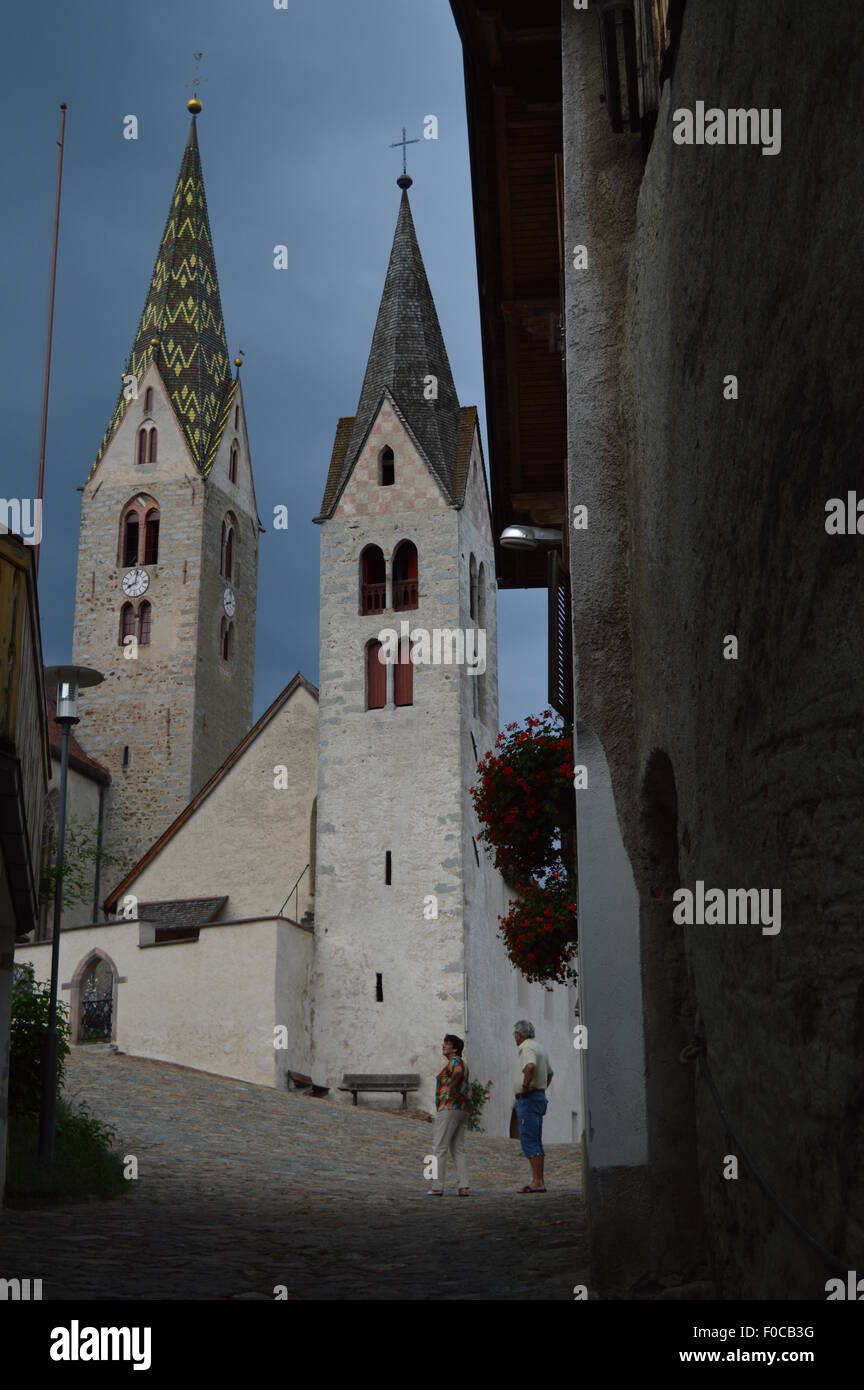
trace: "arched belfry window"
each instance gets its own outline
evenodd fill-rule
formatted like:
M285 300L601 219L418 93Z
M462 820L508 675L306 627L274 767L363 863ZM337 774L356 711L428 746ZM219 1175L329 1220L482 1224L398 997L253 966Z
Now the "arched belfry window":
M145 600L140 603L138 615L138 623L139 627L138 638L139 646L148 645L151 640L151 629L152 611L150 602Z
M239 453L239 447L235 440L231 447L229 466L229 482L236 484L237 480L237 476Z
M395 459L393 450L389 446L385 446L379 455L379 477L378 481L380 486L392 486L395 481Z
M366 645L366 710L383 709L386 704L387 682L387 666L379 659L382 648L381 641L373 640Z
M151 414L153 407L154 391L152 386L147 388L145 395L144 410L145 414Z
M365 614L382 612L386 606L386 570L383 552L378 545L367 545L361 553L360 562L360 613Z
M469 563L469 618L473 621L476 617L477 611L477 568L475 556L471 552Z
M119 642L121 646L126 645L126 639L135 635L135 614L133 604L127 602L121 607L120 623Z
M227 581L236 582L237 565L236 561L237 531L236 518L229 512L223 519L221 537L220 572Z
M486 624L486 587L485 566L481 562L477 576L477 629L483 633L484 651L486 640L485 632ZM488 717L486 683L486 675L485 670L470 677L474 682L477 688L477 716L485 725ZM481 650L478 643L477 651Z
M146 513L145 526L145 536L144 565L154 565L158 564L160 516L158 508L152 508Z
M394 669L394 703L397 707L413 705L413 675L414 667L411 657L411 643L406 639L401 639L399 646L399 657Z
M131 510L126 514L123 530L123 556L122 563L125 568L137 565L139 553L139 542L140 520L137 510Z
M415 544L408 539L399 543L394 553L393 562L393 610L403 610L416 609L418 605L418 552Z
M118 564L126 568L147 564L154 565L158 563L159 543L159 505L152 496L141 493L132 499L123 510L121 517Z
M221 625L220 636L220 652L222 660L225 664L230 664L233 658L234 652L234 623L223 617Z
M148 463L153 463L157 461L158 445L158 433L156 427L151 424L145 424L138 430L136 460L139 466Z

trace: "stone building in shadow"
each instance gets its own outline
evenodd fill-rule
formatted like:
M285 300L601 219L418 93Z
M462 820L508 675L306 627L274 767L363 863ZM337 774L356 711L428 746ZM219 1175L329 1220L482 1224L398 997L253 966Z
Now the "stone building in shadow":
M587 1192L596 1285L628 1297L675 1275L684 1295L736 1298L824 1299L826 1279L854 1267L864 1232L864 982L864 841L861 578L864 566L861 399L854 382L861 359L864 290L856 234L861 202L854 101L864 78L864 15L835 0L815 8L799 0L535 0L531 5L450 0L464 49L486 382L495 537L510 525L561 532L559 544L496 552L501 587L550 586L551 698L575 723L588 786L577 794L582 1019L590 1031L585 1055Z

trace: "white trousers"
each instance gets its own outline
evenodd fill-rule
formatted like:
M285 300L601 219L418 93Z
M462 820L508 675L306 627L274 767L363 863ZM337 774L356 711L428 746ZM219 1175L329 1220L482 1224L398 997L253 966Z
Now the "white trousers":
M433 1154L437 1162L437 1178L432 1180L432 1191L443 1192L448 1157L452 1157L455 1163L459 1189L470 1187L465 1142L465 1138L468 1126L469 1114L467 1110L444 1109L437 1112L434 1120Z

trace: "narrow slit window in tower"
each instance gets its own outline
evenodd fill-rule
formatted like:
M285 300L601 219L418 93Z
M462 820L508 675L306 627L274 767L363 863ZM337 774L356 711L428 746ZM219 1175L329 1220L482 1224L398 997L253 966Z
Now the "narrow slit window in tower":
M383 1002L383 977L381 973L376 973L376 1002Z

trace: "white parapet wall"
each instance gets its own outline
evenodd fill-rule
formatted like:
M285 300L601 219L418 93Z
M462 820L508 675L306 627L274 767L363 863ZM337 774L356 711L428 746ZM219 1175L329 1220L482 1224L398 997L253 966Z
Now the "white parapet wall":
M107 959L115 974L113 1040L122 1053L157 1059L260 1084L283 1086L286 1069L309 1073L307 994L312 935L288 921L269 920L202 927L197 941L140 946L140 924L134 921L95 925L62 932L60 944L60 1000L71 1005L74 1030L77 985L99 959ZM20 945L15 956L16 963L32 962L38 980L50 979L51 942Z

